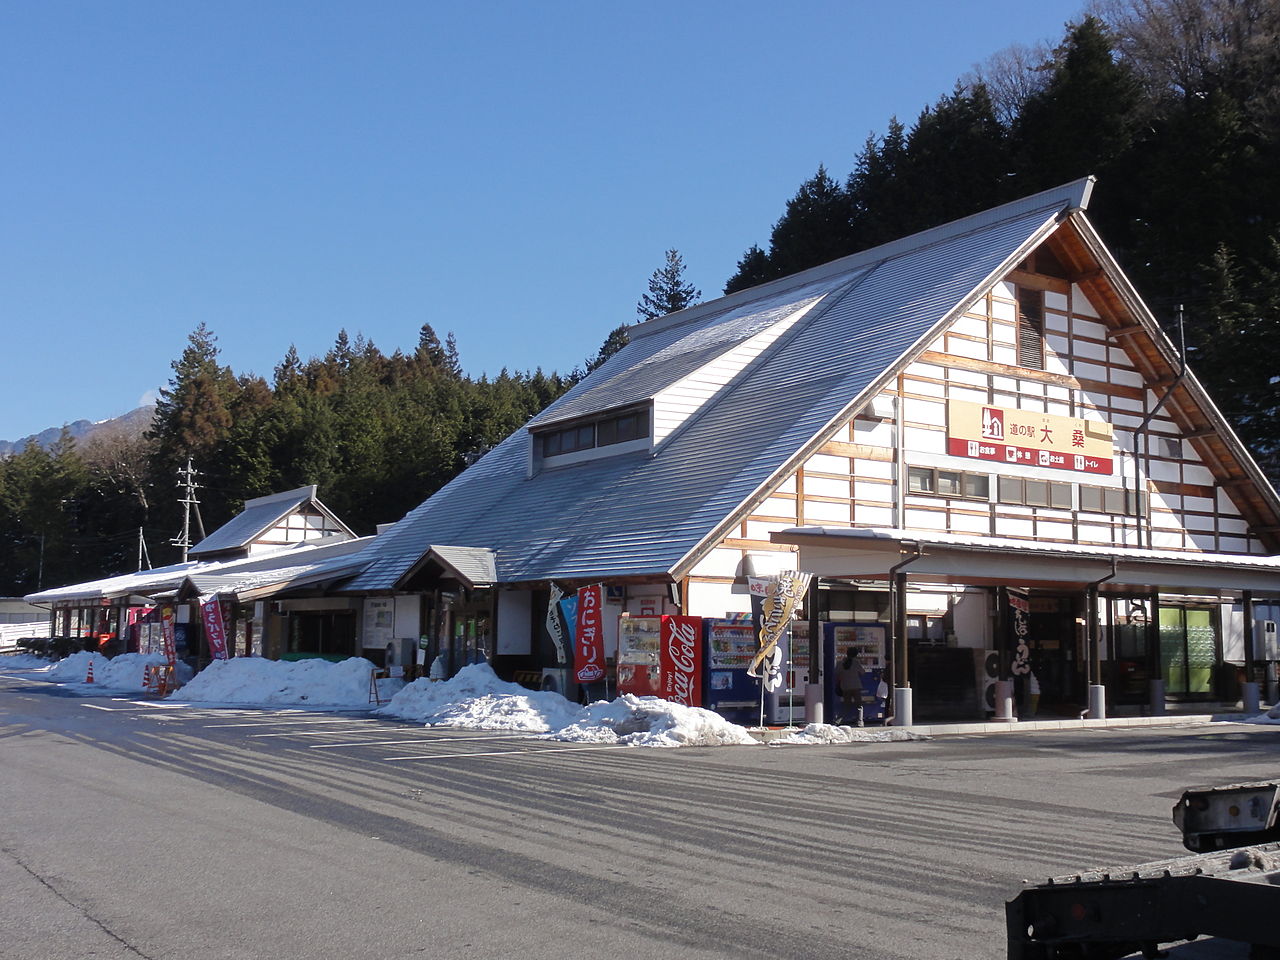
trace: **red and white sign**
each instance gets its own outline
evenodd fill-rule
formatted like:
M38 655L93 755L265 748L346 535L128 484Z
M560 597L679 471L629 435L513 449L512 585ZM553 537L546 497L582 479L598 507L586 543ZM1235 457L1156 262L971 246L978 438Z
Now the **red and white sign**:
M702 706L702 643L701 618L688 616L664 616L661 623L660 672L665 699L688 706Z
M173 606L164 606L161 612L161 631L164 653L168 666L174 666L176 662L175 612Z
M958 400L948 400L947 452L953 456L999 461L1019 465L1107 475L1113 472L1113 429L1109 423L1061 416L1046 413L984 405Z
M603 585L597 584L580 588L577 592L578 602L576 616L576 629L574 638L575 656L575 678L580 683L594 682L605 677L602 621L603 603Z
M212 658L216 660L228 660L225 625L219 599L216 595L209 600L201 604L202 618L206 635Z

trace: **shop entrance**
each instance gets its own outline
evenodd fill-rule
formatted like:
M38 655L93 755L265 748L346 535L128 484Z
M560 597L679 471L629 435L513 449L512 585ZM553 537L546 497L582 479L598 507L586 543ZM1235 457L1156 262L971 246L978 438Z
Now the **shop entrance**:
M1220 660L1220 638L1215 611L1210 608L1178 605L1159 607L1159 668L1168 696L1190 699L1212 699L1215 694L1215 666Z
M302 657L319 657L336 660L341 660L356 655L356 620L354 611L343 611L332 612L308 611L291 613L288 625L288 652L281 659L298 659Z
M1021 716L1030 719L1037 714L1048 716L1076 716L1086 698L1086 682L1082 652L1082 640L1077 622L1081 598L1073 596L1030 596L1029 601L1029 641L1031 671L1024 683L1024 690L1019 698Z
M1158 670L1153 612L1158 601L1154 595L1132 594L1121 596L1110 596L1099 600L1099 612L1106 643L1108 697L1117 704L1147 704L1150 698L1150 680L1156 678Z

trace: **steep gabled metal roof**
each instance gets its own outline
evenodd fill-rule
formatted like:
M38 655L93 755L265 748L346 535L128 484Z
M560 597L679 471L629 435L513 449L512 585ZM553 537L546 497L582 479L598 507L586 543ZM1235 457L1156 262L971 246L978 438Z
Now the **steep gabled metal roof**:
M534 422L553 422L566 410L600 409L601 397L637 396L664 378L650 377L644 362L696 332L720 343L735 342L736 334L715 330L723 320L757 331L786 315L788 306L811 302L807 314L755 362L678 429L655 454L630 453L528 474L530 436L522 428L376 540L366 553L370 566L341 588L353 592L392 588L434 542L489 547L496 553L499 582L670 574L822 435L903 358L1035 244L1069 211L1084 205L1092 180L1083 180L938 228L640 326L641 335Z
M316 498L317 485L309 485L292 490L247 500L242 511L189 550L188 555L195 558L248 547L257 538L295 511L309 503L335 523L348 537L354 537L354 533Z

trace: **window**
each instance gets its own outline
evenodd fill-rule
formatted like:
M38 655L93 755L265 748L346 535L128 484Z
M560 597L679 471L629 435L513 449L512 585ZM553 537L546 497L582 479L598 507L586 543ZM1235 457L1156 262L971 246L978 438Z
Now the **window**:
M985 475L922 467L908 467L908 490L913 493L934 494L944 497L989 500L989 477Z
M649 413L647 409L629 411L583 424L578 424L537 434L542 458L549 458L595 448L624 443L649 437Z
M1043 291L1019 287L1017 296L1018 302L1018 326L1017 341L1018 365L1034 369L1044 370L1043 305Z
M1108 488L1092 486L1080 486L1080 510L1097 513L1108 513L1120 515L1146 515L1146 498L1144 494L1117 488Z
M1001 477L999 481L998 498L1001 503L1045 507L1068 510L1072 507L1072 484L1053 481L1039 480L1016 477Z

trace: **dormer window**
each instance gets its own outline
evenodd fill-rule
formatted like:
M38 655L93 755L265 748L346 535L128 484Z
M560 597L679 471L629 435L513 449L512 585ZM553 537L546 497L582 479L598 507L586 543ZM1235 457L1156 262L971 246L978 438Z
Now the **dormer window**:
M650 417L648 408L636 408L549 430L536 432L534 438L537 445L537 454L544 460L625 444L634 445L636 441L647 441L650 436Z

